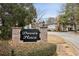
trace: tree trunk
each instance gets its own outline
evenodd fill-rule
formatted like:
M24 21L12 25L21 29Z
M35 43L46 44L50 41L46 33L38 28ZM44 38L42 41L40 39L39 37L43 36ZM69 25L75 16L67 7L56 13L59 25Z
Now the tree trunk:
M74 31L77 32L77 28L75 22L74 25Z

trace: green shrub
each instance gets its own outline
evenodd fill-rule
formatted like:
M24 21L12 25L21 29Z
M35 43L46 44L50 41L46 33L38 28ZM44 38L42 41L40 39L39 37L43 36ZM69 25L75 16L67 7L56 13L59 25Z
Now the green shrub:
M51 56L55 54L56 52L56 46L52 45L54 46L50 46L45 48L39 49L35 49L28 53L27 55L32 56Z
M16 55L21 55L21 56L51 56L53 55L56 54L56 45L53 44L52 43L37 43L37 44L34 43L34 44L27 44L26 46L28 45L28 46L30 46L30 47L25 47L23 46L19 48L17 47L18 49L15 50L15 53ZM32 45L30 46L30 45ZM32 47L31 47L32 46Z

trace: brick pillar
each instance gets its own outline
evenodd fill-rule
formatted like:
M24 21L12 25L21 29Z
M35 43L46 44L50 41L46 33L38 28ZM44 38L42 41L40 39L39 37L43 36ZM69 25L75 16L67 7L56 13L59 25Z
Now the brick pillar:
M21 27L12 27L12 42L15 47L16 45L16 44L21 42L20 37L20 35Z
M40 35L41 41L46 42L47 42L47 27L46 26L42 26L41 28L40 26Z

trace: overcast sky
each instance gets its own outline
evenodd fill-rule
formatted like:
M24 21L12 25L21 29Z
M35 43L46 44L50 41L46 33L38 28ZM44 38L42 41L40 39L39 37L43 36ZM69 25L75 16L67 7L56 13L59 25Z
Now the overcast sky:
M54 17L55 17L59 14L60 8L61 10L62 4L60 3L35 3L34 5L37 11L38 15L44 15L43 16L43 18ZM37 16L39 17L41 16Z

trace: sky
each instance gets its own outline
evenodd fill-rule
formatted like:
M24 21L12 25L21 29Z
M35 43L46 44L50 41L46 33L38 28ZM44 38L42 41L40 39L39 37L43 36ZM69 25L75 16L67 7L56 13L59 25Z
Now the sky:
M61 10L62 4L60 3L35 3L34 5L37 11L38 16L39 18L42 14L44 16L41 18L44 18L55 17L59 14L60 8Z

